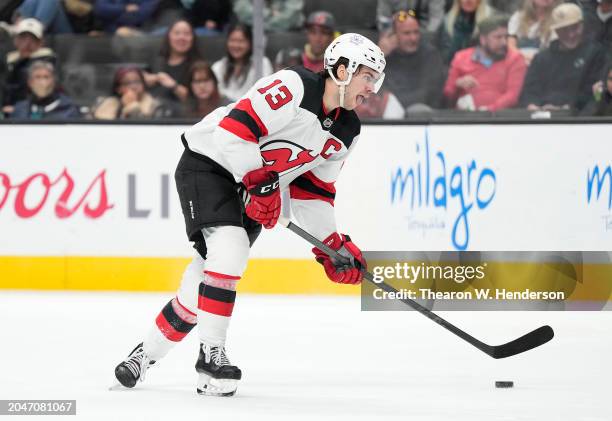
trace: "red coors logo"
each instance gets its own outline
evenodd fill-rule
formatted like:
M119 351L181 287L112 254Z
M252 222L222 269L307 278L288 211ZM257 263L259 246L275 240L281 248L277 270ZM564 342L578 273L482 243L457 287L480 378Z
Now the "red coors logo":
M54 179L42 172L33 174L21 182L12 182L8 174L0 172L0 192L0 212L7 203L11 191L15 191L14 208L16 215L21 218L30 218L38 214L45 205L51 191L59 189L63 185L63 189L54 206L54 213L58 218L63 219L71 217L81 208L84 215L94 219L99 218L114 206L109 201L105 178L106 170L102 170L90 183L88 187L80 197L72 195L75 188L75 181L65 167L60 175ZM40 190L42 185L42 194L37 199L31 196ZM31 207L26 206L26 195L28 195L28 202ZM96 190L98 193L97 202L90 199L95 199ZM95 208L92 203L96 203Z

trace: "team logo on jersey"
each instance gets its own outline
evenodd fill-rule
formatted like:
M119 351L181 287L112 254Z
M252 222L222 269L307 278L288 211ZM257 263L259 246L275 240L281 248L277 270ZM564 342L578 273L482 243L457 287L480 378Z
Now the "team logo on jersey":
M307 149L300 145L286 140L272 140L261 146L261 154L264 160L264 165L270 169L276 171L280 176L296 170L316 159L318 155L314 151Z
M323 121L322 125L323 123L324 128L328 129L333 125L334 121L329 117L328 117Z

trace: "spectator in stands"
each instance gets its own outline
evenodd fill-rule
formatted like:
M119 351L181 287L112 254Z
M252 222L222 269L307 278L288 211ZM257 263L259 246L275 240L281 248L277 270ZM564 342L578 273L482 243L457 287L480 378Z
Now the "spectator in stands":
M72 33L73 31L65 11L63 1L61 0L24 0L17 10L18 18L33 18L39 21L43 24L45 33L53 34Z
M612 116L612 62L606 66L603 78L593 86L593 97L590 103L585 108L581 114L583 115L604 116Z
M7 74L5 81L3 112L10 114L12 111L12 105L21 100L26 99L28 90L27 85L28 78L27 71L28 67L35 61L46 61L55 64L55 55L51 49L43 47L43 25L35 19L27 18L19 21L15 29L14 44L17 50L10 52L6 55L5 63Z
M290 67L298 65L302 65L302 51L298 48L292 47L279 50L275 58L274 67L274 72Z
M195 61L190 69L189 95L185 103L183 115L184 117L201 119L219 107L232 103L227 97L221 95L218 88L218 82L214 73L208 64L203 61Z
M405 111L404 108L395 95L388 90L384 89L377 94L372 94L359 105L355 110L360 119L403 119L405 115Z
M212 69L219 83L219 88L221 93L234 101L240 98L256 82L255 67L252 58L252 32L250 27L246 25L238 23L230 27L227 37L226 44L226 56L212 65ZM263 77L272 73L272 66L270 60L264 56L263 61Z
M421 109L426 108L439 108L441 105L444 80L444 65L438 52L428 43L422 39L419 22L414 11L400 11L393 16L393 30L397 39L397 46L387 56L386 76L384 87L395 94L404 108L416 107Z
M157 7L159 0L96 0L94 7L94 17L100 21L105 32L110 33L115 33L121 36L128 36L138 34L145 23L151 18Z
M445 17L443 24L441 25L437 35L436 44L440 52L445 63L450 63L455 53L460 50L478 44L478 24L487 17L494 15L494 10L488 4L487 0L454 0L453 5Z
M40 61L32 63L28 70L28 85L30 94L27 99L17 102L10 117L14 119L46 120L51 119L72 119L81 117L78 107L73 103L71 99L62 93L57 88L57 80L54 65L48 62Z
M508 32L510 37L508 43L509 47L513 49L519 49L525 59L527 64L529 64L539 49L547 48L549 44L556 36L551 27L553 9L564 1L562 0L525 0L522 7L512 15L508 24Z
M318 72L322 70L324 65L323 59L325 50L334 39L335 19L331 13L324 11L315 11L309 15L305 25L306 31L307 39L302 56L302 63L304 67L314 72Z
M413 10L418 17L423 30L434 34L439 28L444 18L445 8L445 0L377 0L377 27L381 36L392 31L393 21L393 17L397 12L402 11Z
M139 68L133 67L121 67L115 73L113 83L112 96L101 99L97 103L93 108L92 114L94 118L105 120L128 119L141 119L167 117L171 116L169 110L163 105L162 101L154 97L146 91L145 82L143 73Z
M264 0L264 8L263 12L264 18L264 24L266 31L275 32L293 30L297 30L302 28L304 19L302 11L304 4L304 0ZM235 0L233 10L239 21L250 26L253 24L253 7L252 0Z
M513 107L517 104L526 72L526 65L524 59L518 51L508 48L507 38L508 34L507 26L508 22L504 17L491 17L479 22L479 46L470 48L457 52L452 62L444 89L445 97L459 109L473 111L495 111Z
M529 110L547 110L570 109L581 110L591 96L593 84L597 81L605 62L605 55L603 49L596 43L588 42L583 39L583 15L579 6L569 3L565 3L556 7L553 11L553 19L551 27L555 30L558 40L552 42L549 48L542 51L535 56L528 70L520 100L521 105Z
M148 87L152 89L153 94L169 100L182 101L188 97L189 71L192 64L201 57L197 47L194 29L190 23L183 18L173 23L167 31L159 53L151 65L151 73L145 73L145 79Z
M610 54L612 50L612 0L600 0L598 5L594 10L591 8L585 8L585 34L586 38L603 44Z
M232 9L232 5L230 0L183 0L183 5L187 6L188 14L192 18L192 23L196 29L196 34L200 36L212 35L216 35L221 33L230 20Z

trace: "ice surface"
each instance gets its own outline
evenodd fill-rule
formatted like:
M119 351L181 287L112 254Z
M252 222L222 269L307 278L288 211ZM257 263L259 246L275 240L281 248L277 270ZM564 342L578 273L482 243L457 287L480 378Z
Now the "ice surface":
M149 370L146 381L127 391L107 391L113 380L113 368L140 341L163 305L170 299L170 294L1 291L0 298L1 343L0 352L0 399L77 399L77 419L92 420L266 420L373 419L432 420L612 420L610 403L612 366L612 312L506 312L446 312L443 316L491 345L509 341L543 324L551 324L557 333L553 341L533 351L504 360L494 360L415 312L360 312L358 297L331 297L238 295L228 343L229 358L243 369L243 379L234 398L201 397L195 393L197 344L196 329L165 358ZM494 380L513 380L515 389L495 389Z

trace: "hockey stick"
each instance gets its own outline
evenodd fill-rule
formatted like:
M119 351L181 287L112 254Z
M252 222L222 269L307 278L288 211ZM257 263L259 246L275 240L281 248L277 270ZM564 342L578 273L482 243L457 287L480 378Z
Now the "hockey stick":
M504 344L493 346L485 343L477 339L431 311L417 302L408 298L404 298L399 300L409 306L475 347L495 359L505 358L522 353L542 345L550 341L554 336L554 331L550 326L546 325L532 331L514 340ZM338 253L310 234L284 217L280 215L278 222L324 252L329 256L344 264L350 264L350 259ZM388 292L398 292L394 288L383 282L375 284L380 288ZM362 270L364 278L373 283L373 275L366 270Z

